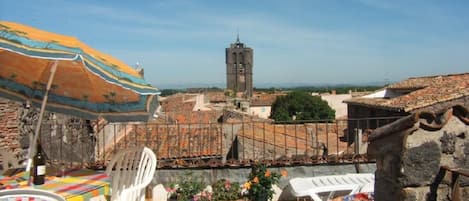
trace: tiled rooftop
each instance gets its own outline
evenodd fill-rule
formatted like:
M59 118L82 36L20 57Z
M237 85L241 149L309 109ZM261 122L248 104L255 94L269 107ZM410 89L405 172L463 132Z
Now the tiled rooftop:
M366 98L362 97L358 98L353 98L345 101L346 103L353 104L358 104L379 107L394 110L400 110L408 112L441 102L449 101L469 95L469 73L464 73L462 74L457 74L410 78L400 82L392 84L385 88L387 90L398 93L403 93L400 96L388 98Z
M222 153L221 140L221 132L219 127L215 124L193 125L186 124L180 125L181 124L174 125L164 124L150 125L152 124L144 126L136 125L130 133L122 138L117 144L117 149L135 146L138 145L144 145L150 147L156 152L158 159L192 158L198 157L202 158L221 157Z
M254 152L260 152L273 153L276 157L285 156L286 154L299 155L303 154L308 150L320 150L318 143L324 143L328 148L330 154L348 153L351 149L346 142L339 141L339 137L344 137L343 132L347 125L347 121L337 123L328 123L289 125L276 125L269 123L260 122L225 124L159 124L137 125L131 126L132 130L118 141L115 147L108 150L108 154L113 151L124 148L139 145L144 145L153 149L157 155L159 160L171 159L220 158L227 156L228 152L232 145L235 136L238 136L239 145L243 151L239 153L240 157L253 158L250 154ZM235 135L230 134L235 131Z
M242 142L245 141L254 141L260 144L265 143L274 147L279 153L286 153L281 150L293 150L299 154L302 154L309 149L314 148L318 148L318 143L324 143L328 148L330 154L338 153L347 149L347 143L337 140L344 135L343 131L347 126L346 121L339 124L334 124L319 123L299 125L283 125L285 124L278 125L267 123L257 123L245 124L243 129L238 131L238 136L242 139L238 139Z
M222 102L226 102L226 97L224 93L225 92L205 92L204 94L208 97L209 101L209 102L213 103Z
M255 94L254 94L251 100L251 106L271 106L275 101L278 96L286 95L284 94L273 94L261 93L257 93Z
M165 115L161 117L166 121L163 122L173 122L177 121L179 123L190 123L194 124L199 123L210 123L217 122L218 118L222 115L221 111L212 110L204 111L205 110L197 111L193 111L196 104L196 96L198 95L192 94L174 94L176 95L169 96L161 101L162 111Z

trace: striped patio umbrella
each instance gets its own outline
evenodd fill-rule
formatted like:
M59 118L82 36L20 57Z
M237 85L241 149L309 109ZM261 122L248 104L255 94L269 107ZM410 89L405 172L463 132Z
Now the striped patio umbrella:
M91 120L102 117L110 121L147 121L157 107L157 96L160 92L145 81L138 71L118 60L108 55L91 48L74 37L66 36L41 30L28 26L12 22L0 21L0 96L17 101L29 102L36 106L41 106L38 123L41 122L44 110L67 114ZM36 127L34 144L40 129L40 123Z
M110 56L93 49L75 38L48 32L20 24L10 22L0 21L0 95L6 98L21 101L29 101L38 106L43 102L47 89L47 84L51 85L46 108L49 111L67 114L88 119L95 119L102 116L109 121L144 121L148 119L149 115L156 107L157 95L160 91L146 82L139 74L137 70ZM51 71L55 67L55 75L51 76Z

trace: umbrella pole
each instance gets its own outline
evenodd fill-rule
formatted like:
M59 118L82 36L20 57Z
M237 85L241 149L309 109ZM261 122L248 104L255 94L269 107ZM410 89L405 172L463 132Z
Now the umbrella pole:
M35 130L34 137L32 142L30 142L30 145L28 153L28 162L26 167L26 171L30 171L30 169L32 165L32 160L35 154L37 140L40 132L43 116L48 98L49 91L51 87L54 78L58 63L58 60L55 60L53 64L51 66L51 72L46 88L45 94L42 103L41 108Z

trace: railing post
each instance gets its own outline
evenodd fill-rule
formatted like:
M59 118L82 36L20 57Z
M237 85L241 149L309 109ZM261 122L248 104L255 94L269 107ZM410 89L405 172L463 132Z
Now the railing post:
M294 127L295 142L295 156L298 156L298 144L297 129L297 125L295 122Z
M276 161L276 124L274 123L272 123L273 127L273 142L274 140L273 145L273 149L274 147L273 154L273 161Z
M235 142L234 141L234 123L232 123L231 126L231 143ZM231 159L234 160L234 151L231 151Z
M337 146L336 147L339 153L339 142L340 144L339 135L339 126L337 120L335 120L335 124L336 144ZM338 152L338 160L336 161L341 161L343 160L343 156L340 156Z
M246 162L245 153L245 141L246 135L245 131L245 127L244 124L245 126L244 122L245 123L243 120L242 125L242 133L243 133L242 137L243 135L242 140L242 144L243 148L242 151L243 149L242 158L244 159L241 159L245 162Z
M166 123L166 129L167 133L166 131L167 136L166 138L167 142L169 142L169 135L170 137L169 131L170 133L169 129L169 125L170 124ZM167 157L165 158L169 159L169 156L170 148L169 144L167 144L166 148L167 148L166 154L167 152Z
M315 131L314 136L315 134L316 153L316 159L320 158L319 157L319 145L318 134L318 130L319 122L316 122L315 125Z
M328 123L326 120L325 127L326 141L326 145L325 145L328 150L329 148L329 132ZM325 156L326 158L327 163L329 163L328 156ZM336 149L336 154L338 154L337 152L339 151L337 150Z
M265 131L266 127L265 129L265 123L264 121L263 128L263 160L265 161L266 160L265 155L265 143L266 145Z
M286 132L287 134L286 128L286 124L284 124L284 134L283 132L284 138L284 142L285 152L285 156L288 156L288 150L287 141L287 137Z
M177 123L176 124L177 140L178 144L177 142L178 146L177 145L178 153L178 158L182 157L181 156L181 148L180 133L180 127L179 125L181 124Z
M182 141L183 145L185 140L184 139L185 137L183 136L187 136L187 145L189 150L187 151L189 152L188 155L189 156L191 156L192 151L191 146L192 139L191 141L192 135L191 128L191 124L189 121L187 131L188 133L187 134L183 133L182 135L183 137Z
M224 124L223 122L221 123L220 136L219 134L220 138L220 147L219 154L222 155L223 153L223 146L224 148L223 140L223 136L225 136L223 132L224 132Z
M213 144L212 141L213 141L212 138L212 122L211 124L209 120L208 125L208 139L209 143L208 141L209 146L208 147L208 151L209 155L212 155L213 154L212 149ZM217 140L217 138L214 139Z

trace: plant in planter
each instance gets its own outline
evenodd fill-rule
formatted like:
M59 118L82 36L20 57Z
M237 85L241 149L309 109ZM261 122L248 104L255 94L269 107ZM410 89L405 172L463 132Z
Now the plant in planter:
M221 179L212 184L213 191L212 198L213 200L228 201L236 200L241 198L241 188L239 183L237 182L230 182L229 180L225 179Z
M170 188L166 190L169 192L169 196L170 200L185 201L200 200L201 197L196 195L202 192L203 188L206 186L203 181L202 177L193 175L193 172L187 171L186 171L183 176L178 177L176 183L171 183Z
M247 181L244 185L247 193L246 197L252 201L264 201L271 200L273 196L274 191L271 186L279 183L279 179L283 176L287 176L286 170L282 170L281 173L271 172L268 168L267 170L267 165L258 163L253 165Z

